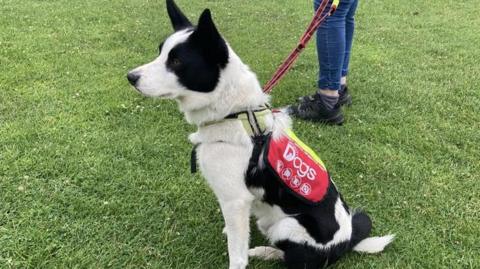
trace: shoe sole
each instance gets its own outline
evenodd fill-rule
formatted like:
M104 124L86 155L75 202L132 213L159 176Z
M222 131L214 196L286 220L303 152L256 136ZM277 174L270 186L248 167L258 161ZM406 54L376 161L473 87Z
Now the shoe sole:
M321 119L323 120L317 119L312 119L312 121L313 121L330 125L336 125L340 126L343 125L344 121L344 117L343 114L339 114L329 119Z

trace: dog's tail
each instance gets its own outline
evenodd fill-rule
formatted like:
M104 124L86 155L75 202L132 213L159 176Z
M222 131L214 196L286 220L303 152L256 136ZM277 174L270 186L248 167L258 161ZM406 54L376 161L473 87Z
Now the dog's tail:
M374 253L378 253L384 250L384 248L392 242L395 236L393 235L389 235L381 237L368 237L370 233L372 228L372 224L371 220L367 214L360 211L354 213L352 220L352 229L353 227L351 245L353 250L357 252L368 253L372 254Z

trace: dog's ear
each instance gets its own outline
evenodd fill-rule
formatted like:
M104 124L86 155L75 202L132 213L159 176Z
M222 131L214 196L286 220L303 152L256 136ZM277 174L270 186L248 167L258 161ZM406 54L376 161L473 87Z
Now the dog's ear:
M173 27L175 31L177 31L190 27L192 27L192 24L188 19L178 7L173 0L166 0L167 11L171 21Z
M197 28L191 36L191 40L207 54L209 59L213 61L223 67L225 66L228 61L228 49L226 43L218 31L212 19L210 9L205 9L202 13L199 20Z

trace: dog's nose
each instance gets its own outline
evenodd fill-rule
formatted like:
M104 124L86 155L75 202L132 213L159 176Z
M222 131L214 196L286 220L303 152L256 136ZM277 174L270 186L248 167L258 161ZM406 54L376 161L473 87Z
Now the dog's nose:
M131 85L135 86L140 77L141 76L134 72L130 72L127 74L127 78Z

